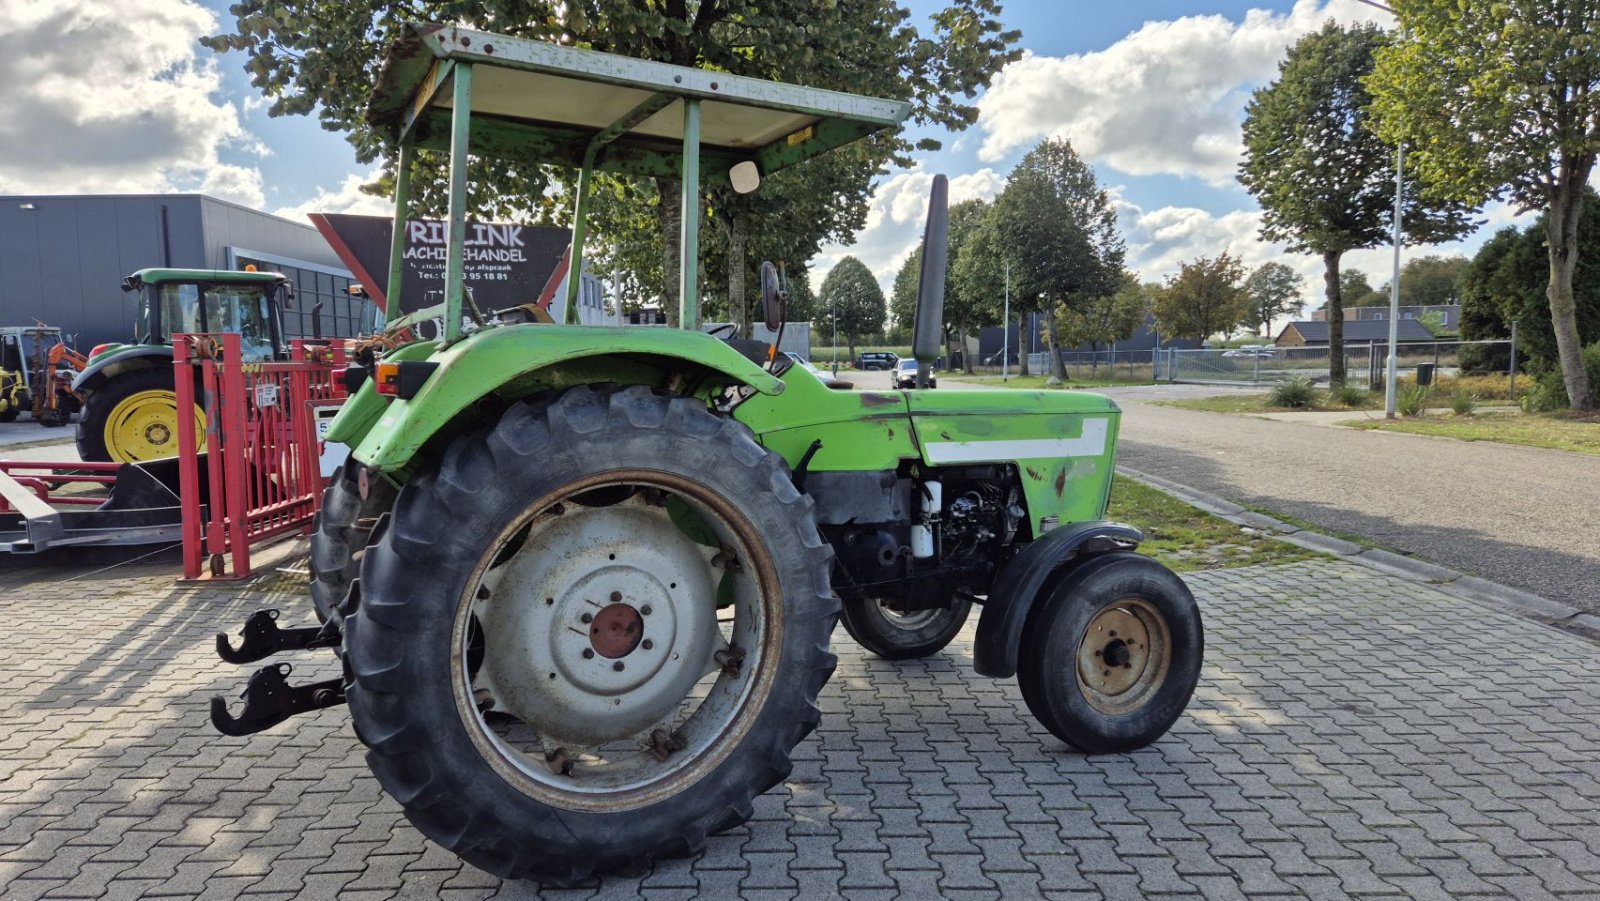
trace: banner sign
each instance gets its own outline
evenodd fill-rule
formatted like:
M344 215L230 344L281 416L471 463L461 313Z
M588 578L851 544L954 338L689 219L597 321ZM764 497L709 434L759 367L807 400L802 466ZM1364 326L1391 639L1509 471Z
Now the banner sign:
M570 243L570 231L565 228L468 221L464 243L464 278L480 310L500 309L536 301L546 281ZM386 305L392 229L392 219L380 216L312 213L309 218L379 307ZM447 224L440 220L409 220L406 227L401 304L403 313L413 312L442 301L447 251Z

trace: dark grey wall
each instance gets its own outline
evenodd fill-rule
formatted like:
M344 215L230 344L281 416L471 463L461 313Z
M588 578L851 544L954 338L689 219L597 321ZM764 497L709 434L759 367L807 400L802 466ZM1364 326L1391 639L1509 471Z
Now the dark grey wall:
M344 266L313 227L200 195L0 195L0 326L28 325L37 319L76 334L80 350L107 341L126 341L132 337L138 308L136 298L119 290L123 277L141 268L168 266L183 268L229 268L228 247L310 262L344 271ZM163 242L162 207L166 208L166 238Z

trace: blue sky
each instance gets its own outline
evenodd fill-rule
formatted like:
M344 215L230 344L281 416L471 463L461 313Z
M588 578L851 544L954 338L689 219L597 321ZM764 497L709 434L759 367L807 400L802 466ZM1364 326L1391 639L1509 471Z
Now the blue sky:
M980 100L980 123L958 135L940 134L944 150L919 156L913 170L892 172L877 184L868 225L850 246L828 246L812 265L817 278L847 253L860 257L886 284L920 235L926 188L934 171L951 176L953 199L994 196L1021 155L1046 137L1069 137L1117 200L1131 265L1146 279L1161 279L1185 260L1226 250L1252 265L1280 258L1305 274L1307 295L1319 291L1318 261L1258 241L1259 209L1232 178L1238 157L1238 126L1249 91L1272 78L1288 44L1332 16L1347 22L1385 16L1353 0L1147 0L1137 3L1011 1L1002 16L1008 27L1020 28L1027 57L999 73ZM0 78L19 87L0 100L0 193L197 190L294 218L311 211L377 211L383 205L355 190L372 172L357 164L344 136L323 131L312 117L272 118L244 75L242 54L216 55L197 45L197 36L233 26L223 0L36 0L0 4ZM1383 281L1390 266L1387 250L1354 252L1347 261ZM1488 230L1464 243L1422 252L1472 250ZM907 0L923 18L942 0ZM1501 208L1488 212L1491 228L1512 218Z

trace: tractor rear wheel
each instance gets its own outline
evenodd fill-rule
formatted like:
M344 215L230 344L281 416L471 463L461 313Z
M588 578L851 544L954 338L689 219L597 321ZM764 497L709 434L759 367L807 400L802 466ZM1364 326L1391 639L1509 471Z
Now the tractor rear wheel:
M875 655L892 660L920 658L939 652L954 639L966 622L971 608L970 601L952 600L950 608L919 610L902 613L894 610L883 600L852 600L844 602L841 618L848 633L861 646Z
M1164 735L1184 710L1196 686L1203 657L1203 627L1196 602L1182 579L1154 560L1132 552L1113 552L1090 558L1059 575L1030 613L1020 650L1018 680L1024 700L1034 714L1055 736L1089 754L1120 753L1145 747Z
M702 401L635 388L581 386L548 403L516 404L491 428L457 438L401 490L390 519L362 560L360 601L343 621L350 708L373 772L421 832L474 865L501 876L569 884L608 870L637 871L655 858L699 853L707 837L750 818L753 798L781 781L791 769L790 752L818 723L817 695L836 665L827 643L840 609L830 585L831 554L815 527L810 500L795 489L783 460L757 444L745 426L709 413Z
M77 449L82 460L102 462L140 462L178 455L178 415L174 376L169 366L140 369L113 377L89 394L76 429ZM195 405L189 418L197 436L197 446L203 449L205 442L205 412L199 405Z
M310 559L312 601L319 621L338 617L335 607L342 603L359 572L360 562L359 553L367 546L378 517L393 507L396 491L386 479L376 477L369 479L366 499L362 499L356 475L356 465L353 461L340 467L330 480L314 523Z

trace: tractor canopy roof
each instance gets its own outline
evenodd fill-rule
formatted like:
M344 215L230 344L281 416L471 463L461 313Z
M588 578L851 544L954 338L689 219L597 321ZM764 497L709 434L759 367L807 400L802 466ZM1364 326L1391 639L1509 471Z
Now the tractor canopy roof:
M203 270L156 268L147 268L136 271L123 280L123 290L132 291L144 286L167 283L208 283L276 285L287 281L286 276L276 272L255 272L224 270Z
M904 121L911 109L908 103L793 85L593 51L441 24L407 24L388 51L368 106L368 120L395 141L448 151L453 98L446 86L457 63L474 67L471 137L473 154L518 157L579 168L593 144L593 168L640 175L676 177L680 172L685 127L682 101L701 100L700 155L706 176L723 174L736 163L753 160L764 175Z

